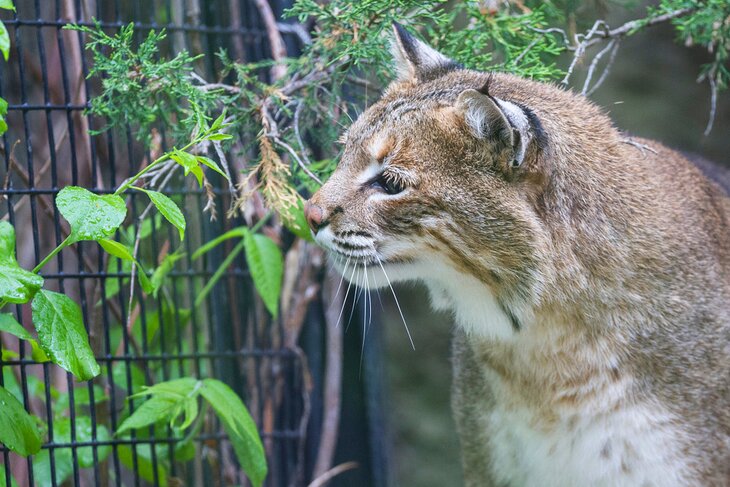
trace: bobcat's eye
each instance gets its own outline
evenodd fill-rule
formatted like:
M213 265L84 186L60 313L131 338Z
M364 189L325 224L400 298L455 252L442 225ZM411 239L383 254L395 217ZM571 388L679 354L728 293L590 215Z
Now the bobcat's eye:
M374 178L370 184L371 186L380 190L389 195L394 195L402 192L405 188L405 184L395 175L383 172Z

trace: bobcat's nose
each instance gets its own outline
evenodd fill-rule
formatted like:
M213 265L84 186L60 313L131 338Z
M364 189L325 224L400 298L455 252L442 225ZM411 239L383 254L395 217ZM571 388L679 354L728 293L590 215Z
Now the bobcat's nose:
M304 203L304 214L309 226L314 233L318 233L317 232L322 225L324 217L324 212L321 207L317 205L312 203L309 200Z

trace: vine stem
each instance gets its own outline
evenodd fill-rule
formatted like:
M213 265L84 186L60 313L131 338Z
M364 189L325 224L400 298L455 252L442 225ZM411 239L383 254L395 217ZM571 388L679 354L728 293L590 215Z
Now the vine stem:
M171 158L172 153L176 152L177 148L165 153L156 159L146 167L135 175L127 179L114 193L114 195L119 195L129 188L146 173L161 163ZM190 142L178 151L186 152L190 148L200 143L205 137L197 137L192 141Z
M56 255L64 248L71 244L71 237L70 235L65 239L44 258L31 272L37 273Z

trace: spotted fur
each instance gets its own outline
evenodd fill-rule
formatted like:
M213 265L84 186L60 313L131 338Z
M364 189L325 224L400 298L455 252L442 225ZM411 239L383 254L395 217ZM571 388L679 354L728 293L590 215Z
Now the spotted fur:
M468 486L526 486L649 485L728 486L730 477L730 198L683 156L651 140L629 139L615 128L603 111L582 97L556 87L502 74L488 74L463 69L399 28L394 42L401 77L390 85L380 100L358 118L344 137L344 152L337 171L308 203L324 212L327 224L316 235L344 272L346 259L369 266L369 287L388 286L384 272L393 280L420 280L428 286L435 307L452 310L455 317L453 407L462 441L465 480ZM382 174L403 181L402 192L387 195L377 183Z

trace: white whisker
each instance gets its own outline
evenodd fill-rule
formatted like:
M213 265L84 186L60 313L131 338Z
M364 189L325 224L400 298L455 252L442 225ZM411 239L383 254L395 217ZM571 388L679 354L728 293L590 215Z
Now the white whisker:
M336 323L336 328L338 327L344 311L344 308L346 304L350 289L352 285L352 279L357 268L357 265L354 265L351 277L348 283L347 289L345 295L343 299L343 303Z
M351 258L349 255L348 257L344 267L337 289L334 295L334 297L338 295L344 280L344 277L347 272L347 268L348 268ZM338 256L338 260L343 258Z
M362 288L361 287L360 291L353 300L351 311L348 320L345 330L347 332L351 323L354 313L356 305L359 302L361 293L362 292ZM359 264L356 264L356 268L357 268L359 272ZM354 281L359 282L359 277ZM354 284L357 288L360 284Z
M380 258L376 254L376 258L384 275L393 295L396 305L403 322L410 342L413 350L415 350L415 346L412 338L407 324L403 314L395 292L385 270Z

